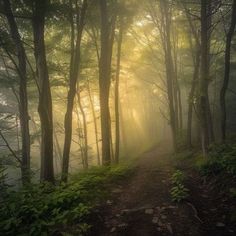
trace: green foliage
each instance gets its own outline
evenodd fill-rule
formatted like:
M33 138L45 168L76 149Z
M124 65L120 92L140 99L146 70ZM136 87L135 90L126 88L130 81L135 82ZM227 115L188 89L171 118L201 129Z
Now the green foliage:
M115 167L97 168L77 176L72 181L67 184L63 184L59 186L55 186L45 183L36 186L32 185L19 191L8 191L7 195L0 204L0 235L51 235L56 232L59 232L65 235L83 235L88 231L91 226L87 223L92 210L95 206L97 202L104 198L107 194L105 190L110 183L126 176L130 171L130 167L126 166L119 166Z
M174 174L173 174L171 178L171 183L172 181L173 186L170 191L171 196L172 200L172 201L176 202L180 202L188 197L189 193L189 190L185 187L183 183L185 179L185 176L183 172L179 170L176 170Z
M200 158L200 161L198 161L198 166L201 174L205 176L209 176L223 174L229 174L233 176L236 176L236 145L215 145L211 147L209 151L209 156L206 158Z
M183 183L183 182L185 178L185 177L182 171L178 170L176 171L175 172L172 176L171 179L172 184L177 184L175 185L179 184Z
M185 199L189 196L189 191L186 187L185 188L183 184L177 184L176 186L172 187L170 192L171 194L172 201L176 202L180 202Z

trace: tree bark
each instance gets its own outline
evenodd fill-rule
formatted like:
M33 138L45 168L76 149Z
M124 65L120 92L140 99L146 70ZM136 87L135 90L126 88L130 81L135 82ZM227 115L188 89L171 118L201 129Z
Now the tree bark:
M115 91L115 132L115 163L117 164L119 163L120 139L120 128L119 103L120 98L119 94L119 90L120 72L121 52L122 48L123 32L123 22L121 18L120 23L119 36L117 44L117 59L116 72Z
M223 83L220 94L221 117L221 127L222 137L222 141L225 142L226 136L226 122L227 118L226 109L226 100L225 102L226 92L228 87L230 74L230 69L231 49L231 44L235 29L236 23L236 0L233 1L231 20L230 27L228 32L226 36L225 58L225 63L224 78Z
M65 182L66 182L68 178L69 158L71 145L72 131L72 118L74 102L75 97L76 93L76 85L79 74L80 66L80 49L82 36L84 25L85 18L87 7L87 1L85 0L83 3L80 13L79 20L79 22L77 22L77 33L76 44L74 45L75 36L73 15L72 14L70 18L71 30L71 51L70 72L69 85L69 89L67 97L67 108L64 121L65 134L63 154L62 175L61 180ZM70 0L71 7L71 11L73 11L72 3Z
M110 139L111 129L109 109L109 96L111 77L111 69L112 47L113 43L114 29L112 26L112 22L109 22L108 9L106 0L100 0L99 3L100 3L101 23L101 49L99 65L99 77L100 99L101 123L102 148L102 161L103 165L110 165L111 161L111 156Z
M101 165L100 155L99 144L98 131L97 124L96 115L94 107L93 99L92 99L90 87L89 82L88 80L88 94L91 108L92 112L94 126L95 136L96 145L97 155L97 161L98 165Z
M200 87L199 85L200 93L199 103L200 115L201 130L202 150L204 155L206 155L208 147L210 143L209 120L210 111L209 106L208 90L209 76L209 43L210 39L209 34L209 4L207 0L201 0L201 66Z
M194 104L194 99L196 88L197 83L199 76L200 58L200 54L199 50L198 50L195 57L194 69L192 81L191 88L189 93L188 108L187 126L187 145L190 150L192 147L192 120Z
M162 17L162 22L164 30L163 36L164 42L163 41L164 46L165 58L166 73L167 91L169 104L170 122L172 133L174 151L177 151L177 122L175 110L175 97L174 97L176 86L174 86L174 68L171 49L171 42L170 38L171 30L171 16L169 7L167 2L163 0L160 1L160 2Z
M22 176L22 181L23 185L24 185L30 182L30 140L29 123L28 104L27 85L26 56L25 50L19 32L11 7L9 0L3 0L4 8L10 29L11 36L15 44L17 53L18 61L18 66L17 71L19 75L19 114L21 130L22 142L21 146L22 156L21 168Z
M88 139L87 126L86 115L84 111L83 106L81 102L81 98L79 88L78 89L77 94L77 98L80 111L81 111L83 123L83 131L84 145L83 149L84 153L84 168L87 169L88 169Z
M47 0L43 0L39 1L34 1L33 17L32 21L33 25L34 43L34 51L36 63L37 73L38 78L39 82L39 101L38 110L40 118L41 124L41 181L54 182L53 154L53 124L52 103L51 92L47 65L45 47L44 37L45 17L45 13L47 5Z

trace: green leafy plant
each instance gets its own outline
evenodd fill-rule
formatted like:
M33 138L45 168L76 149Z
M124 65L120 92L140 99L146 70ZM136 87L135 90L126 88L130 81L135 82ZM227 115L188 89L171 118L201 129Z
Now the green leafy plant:
M106 190L111 184L130 174L131 167L127 165L117 166L109 168L98 168L90 170L75 177L67 184L63 184L58 186L54 186L46 183L38 185L31 185L18 191L9 190L0 203L0 235L31 235L35 236L59 234L60 235L84 235L92 227L88 224L91 213L98 201L103 200L108 194Z
M172 184L179 184L183 183L184 179L185 181L185 176L182 171L178 170L177 169L173 175L172 174L171 180Z
M172 175L171 180L173 186L170 191L171 197L173 202L179 202L185 199L189 196L189 190L185 187L183 183L186 177L185 176L183 172L179 170L176 170L174 174Z
M213 145L210 147L208 157L201 161L199 165L198 166L200 173L205 176L212 176L212 175L216 176L220 174L229 174L233 176L236 176L236 146L234 145L229 145L223 144L225 145Z
M176 186L172 187L170 191L171 195L172 201L177 202L179 202L185 199L189 196L189 191L186 187L185 188L183 184L177 184Z

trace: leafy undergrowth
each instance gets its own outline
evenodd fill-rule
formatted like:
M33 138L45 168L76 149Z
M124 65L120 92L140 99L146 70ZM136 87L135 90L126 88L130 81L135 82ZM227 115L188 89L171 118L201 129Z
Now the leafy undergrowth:
M199 157L197 163L196 163L198 168L202 175L207 176L216 176L222 174L227 174L236 177L236 145L230 145L224 144L226 145L215 145L211 146L209 152L208 157L207 159L203 157Z
M234 144L229 145L225 144L226 145L215 145L210 148L208 158L198 157L198 160L196 161L196 165L201 175L205 177L207 182L209 182L213 187L215 191L215 194L219 195L220 194L226 203L226 207L228 216L228 221L232 224L236 225L236 210L235 206L236 200L236 145Z
M32 185L19 191L8 190L0 197L0 235L83 235L89 231L90 226L88 223L90 215L93 209L99 202L103 200L109 195L108 191L111 186L125 178L132 173L133 168L133 164L125 164L117 166L94 168L88 171L72 177L69 183L56 186L53 186L49 184Z
M234 226L236 230L236 203L236 144L213 145L209 148L208 157L203 156L197 152L192 152L186 151L174 156L174 158L177 167L189 175L187 187L190 189L190 199L195 205L201 208L201 213L207 222L212 220L213 221L224 222L224 224L230 227ZM207 213L208 208L217 210ZM201 188L197 187L201 185Z
M184 182L186 177L182 171L178 170L176 170L174 174L173 174L171 178L171 182L173 186L170 191L171 196L172 200L172 201L176 202L180 202L187 198L189 190L185 187Z
M223 144L221 145L212 145L209 149L208 155L207 157L203 156L197 152L193 152L187 151L179 153L174 155L174 160L176 163L177 168L179 166L183 167L184 163L186 166L190 166L196 169L203 176L210 177L214 177L222 175L228 175L232 177L236 177L236 144Z

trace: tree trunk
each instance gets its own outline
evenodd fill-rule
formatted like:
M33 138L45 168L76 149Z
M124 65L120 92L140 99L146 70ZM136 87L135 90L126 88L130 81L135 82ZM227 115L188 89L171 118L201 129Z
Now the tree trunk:
M80 148L81 157L83 168L83 169L87 168L85 167L84 148L84 140L83 127L82 123L80 119L80 115L78 107L78 100L76 101L77 103L75 107L76 114L77 118L77 122L78 138L78 144Z
M123 22L121 18L120 23L119 36L117 44L118 44L117 49L117 62L115 87L115 128L115 163L119 164L119 160L120 142L120 133L119 106L119 98L120 100L119 91L120 72L121 53L123 36Z
M210 112L208 102L209 102L208 95L209 72L209 33L208 35L209 27L208 4L208 0L201 0L201 65L200 88L200 97L199 102L201 129L202 145L202 149L204 156L207 152L207 150L210 142L209 123L208 124L209 120L208 112Z
M167 2L163 0L161 0L160 3L162 15L162 23L164 27L164 45L165 59L167 87L167 91L169 104L170 122L172 133L174 151L177 151L177 125L175 109L174 92L174 88L175 90L176 86L174 86L174 69L172 56L171 47L170 32L171 34L171 16L169 7Z
M94 126L95 136L96 145L97 155L97 159L98 165L101 165L100 154L99 146L98 131L97 124L96 115L94 107L93 99L92 99L90 87L89 82L88 80L88 92L90 104L92 112Z
M81 111L83 123L83 131L84 145L83 149L84 153L84 168L87 169L88 169L88 141L87 126L86 115L83 108L81 101L80 93L79 88L78 86L77 97L78 103L80 111Z
M34 44L34 51L36 62L37 72L39 83L39 103L38 110L40 118L41 124L41 181L55 182L54 181L53 156L53 128L52 105L51 91L50 87L48 71L46 59L45 45L44 38L45 15L45 11L47 6L47 0L43 0L39 1L34 1L33 17L32 24L33 22Z
M9 0L3 0L4 8L10 29L11 36L15 44L17 53L18 61L18 67L16 68L20 79L19 84L19 114L21 130L22 142L21 146L22 156L21 168L22 176L22 181L23 185L24 185L30 182L30 144L29 121L28 106L27 85L26 58L26 54L16 22L12 12L11 5Z
M54 129L54 137L55 143L55 147L57 151L58 156L57 154L57 156L59 159L60 164L60 168L61 168L62 160L62 152L58 139L56 131Z
M107 0L100 0L101 24L101 49L99 65L99 77L100 99L101 123L102 150L102 161L103 165L110 165L111 161L111 156L110 139L111 129L109 109L109 93L110 89L111 71L111 65L113 38L112 36L114 32L111 22L110 23L108 18Z
M234 34L236 23L236 0L234 0L233 3L231 20L230 27L228 32L226 36L226 40L225 57L225 67L223 84L221 89L220 96L221 116L221 127L222 137L222 141L225 142L226 136L226 121L227 117L226 110L226 103L225 99L226 93L228 87L230 74L230 68L231 48L231 42Z
M186 135L187 140L186 141L188 149L192 149L192 124L194 105L194 96L195 96L199 78L200 62L200 55L201 57L200 50L200 41L198 33L193 23L193 20L189 14L185 4L183 6L185 10L186 16L189 24L190 30L188 37L189 39L190 46L192 57L194 68L192 81L191 88L189 94L188 106L187 127L187 137ZM195 44L193 47L193 38L195 40ZM196 129L197 131L200 129Z
M72 120L74 101L76 93L76 85L79 74L80 66L80 49L83 30L85 18L85 16L87 8L87 1L85 0L83 3L81 10L79 18L79 22L77 22L77 33L76 44L74 45L75 36L73 15L72 14L70 19L71 27L71 51L70 72L69 85L69 89L67 97L67 108L64 121L65 134L63 154L62 175L61 180L65 182L66 182L68 178L69 158L71 145L72 131ZM73 11L72 3L70 0L71 7L71 11Z
M199 50L197 50L195 58L194 69L192 82L191 87L189 94L188 107L187 127L187 145L190 150L192 147L192 119L194 102L194 98L196 89L197 81L199 77L200 58L200 54Z

